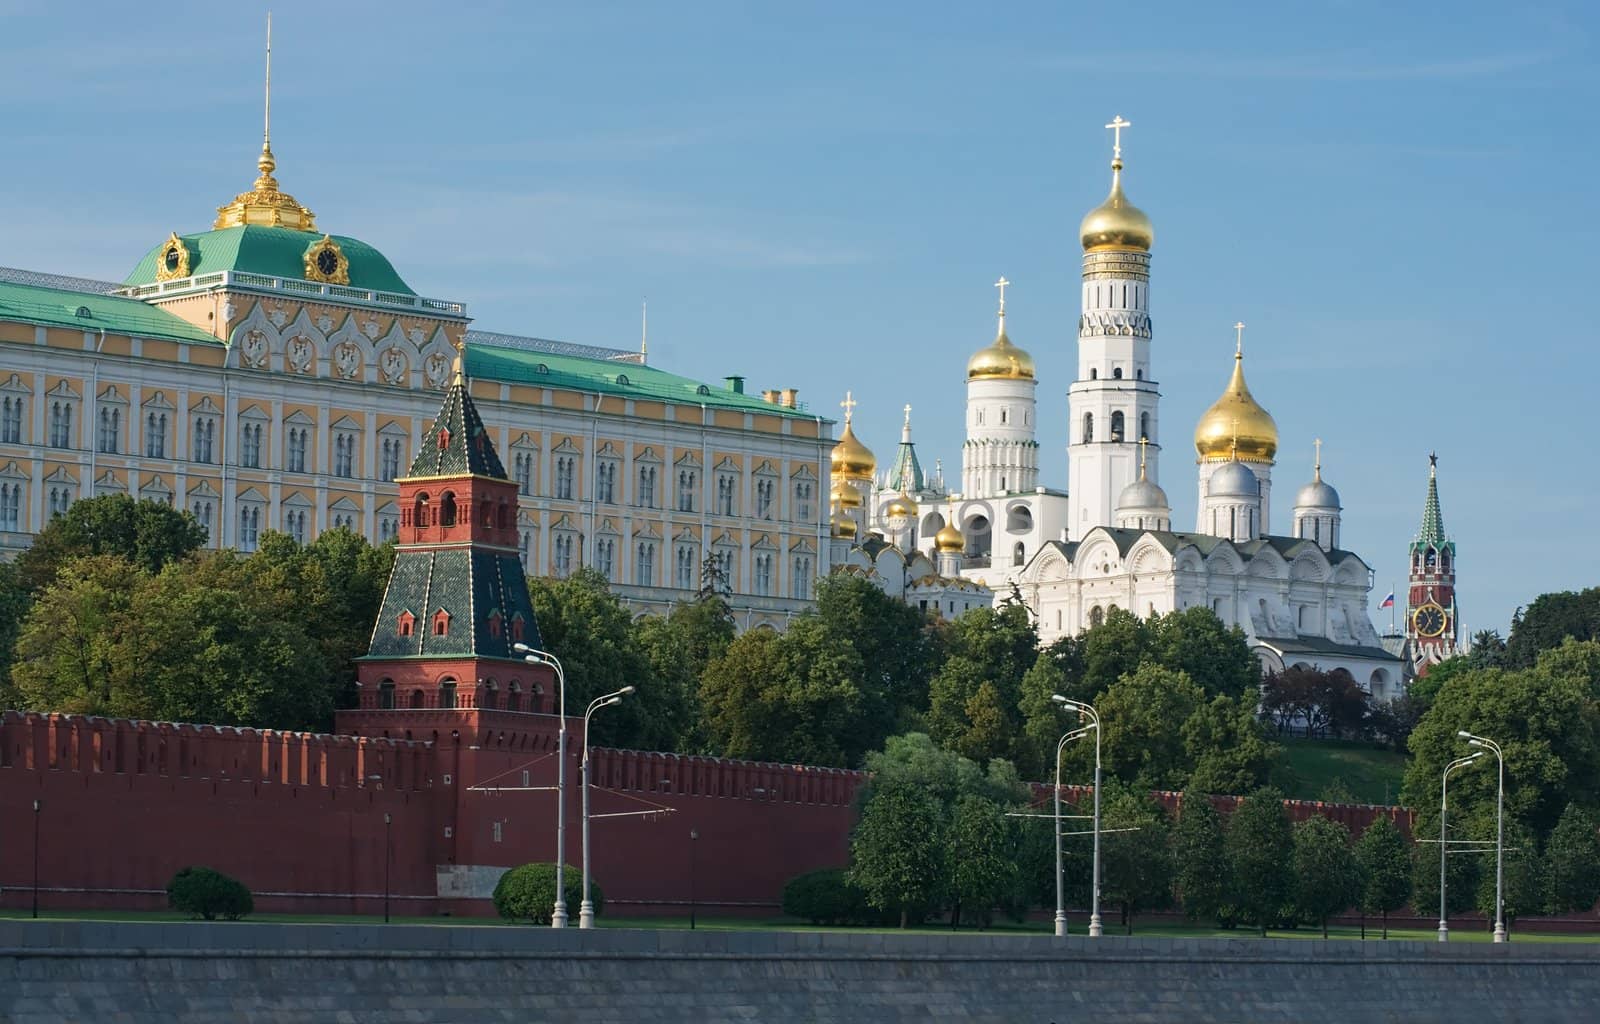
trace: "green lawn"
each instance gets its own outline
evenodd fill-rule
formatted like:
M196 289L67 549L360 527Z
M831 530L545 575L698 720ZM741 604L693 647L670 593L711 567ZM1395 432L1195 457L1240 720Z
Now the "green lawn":
M1355 741L1332 740L1282 739L1295 783L1285 794L1293 798L1312 800L1319 799L1328 786L1338 779L1354 794L1359 802L1375 804L1397 803L1406 761L1406 755Z
M800 932L855 931L898 933L894 928L861 929L815 926L788 918L697 918L696 928L711 931L793 931ZM1257 930L1246 928L1229 930L1162 920L1135 924L1135 936L1249 939L1259 937ZM183 916L169 911L46 911L41 920L183 921ZM256 914L244 923L381 923L381 916ZM688 929L688 917L602 917L597 921L602 928ZM507 927L506 923L494 918L392 917L392 923L406 925ZM1584 934L1521 932L1512 927L1512 941L1579 943L1600 941L1600 934ZM1020 924L1003 920L982 934L1039 935L1050 933L1053 922L1041 919ZM1490 942L1490 932L1478 924L1464 921L1452 927L1451 941ZM1437 940L1435 930L1390 928L1390 939ZM1268 930L1269 938L1320 939L1320 929L1303 928L1295 930ZM1333 926L1329 932L1330 939L1359 939L1361 930L1355 926ZM1087 917L1078 912L1069 919L1069 935L1086 935ZM906 933L951 934L948 924L933 924L907 929ZM1113 917L1106 920L1106 939L1113 941L1123 936L1123 930ZM28 910L0 909L0 918L28 918ZM1377 940L1381 933L1375 920L1367 929L1368 940ZM961 928L959 934L978 935L973 928Z

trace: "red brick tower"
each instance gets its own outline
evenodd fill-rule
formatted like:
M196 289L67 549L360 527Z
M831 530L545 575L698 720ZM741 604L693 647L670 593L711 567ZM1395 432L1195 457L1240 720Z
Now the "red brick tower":
M401 514L397 554L367 655L357 661L361 711L472 710L553 711L551 670L526 664L511 648L518 641L537 649L542 646L517 549L517 487L509 479L475 407L458 357L453 380L406 476L398 480ZM366 725L377 724L358 712Z
M1436 478L1437 455L1430 455L1430 473L1421 530L1410 548L1410 571L1407 598L1406 634L1410 641L1415 669L1420 676L1430 666L1455 654L1458 649L1458 618L1455 591L1455 545L1444 532Z

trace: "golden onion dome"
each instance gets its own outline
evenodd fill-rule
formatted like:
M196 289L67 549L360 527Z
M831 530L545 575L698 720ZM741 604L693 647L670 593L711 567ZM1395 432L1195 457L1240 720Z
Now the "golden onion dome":
M904 493L890 500L885 509L885 514L889 517L913 517L917 514L918 508L916 502L908 495Z
M872 452L855 436L849 415L847 415L843 431L831 454L831 468L835 476L869 478L874 474L876 467L876 459Z
M1237 351L1232 376L1223 394L1202 416L1195 430L1194 442L1200 461L1224 461L1233 459L1236 445L1237 457L1242 460L1272 463L1278 446L1278 434L1274 418L1252 396L1245 382L1242 367L1242 351Z
M961 553L964 548L964 538L958 528L952 523L948 523L939 530L934 538L936 550L942 553Z
M830 502L842 509L861 509L864 504L863 496L854 485L844 480L837 480L830 495Z
M981 379L1022 379L1031 380L1035 378L1035 362L1031 355L1010 341L1004 329L1004 314L1002 311L999 329L995 341L974 353L969 360L967 367L967 377L969 381Z
M857 525L853 519L848 516L844 515L842 511L835 511L830 519L830 530L833 537L843 539L854 539L858 531Z
M1153 225L1146 214L1128 201L1123 191L1121 181L1122 161L1117 159L1112 162L1113 178L1111 190L1107 198L1084 217L1080 225L1080 239L1084 250L1091 251L1111 249L1147 251L1152 247L1154 235Z

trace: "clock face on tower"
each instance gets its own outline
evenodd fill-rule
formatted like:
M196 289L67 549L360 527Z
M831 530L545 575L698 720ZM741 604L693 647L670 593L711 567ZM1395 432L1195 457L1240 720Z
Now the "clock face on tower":
M1424 637L1438 637L1446 630L1446 616L1444 610L1437 604L1430 601L1416 608L1413 614L1413 625L1418 635Z

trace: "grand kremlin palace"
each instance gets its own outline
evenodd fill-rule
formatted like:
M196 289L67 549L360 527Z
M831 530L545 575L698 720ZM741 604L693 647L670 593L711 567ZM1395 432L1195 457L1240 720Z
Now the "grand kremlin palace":
M586 564L601 570L636 612L664 611L699 586L703 558L720 561L740 626L778 625L808 605L817 575L827 571L830 421L804 412L791 389L746 396L741 378L710 386L648 366L645 351L626 352L471 330L465 304L419 296L377 249L352 237L322 233L312 212L278 187L270 144L264 143L253 187L219 209L210 230L157 238L120 285L18 270L0 270L0 556L14 556L46 522L80 497L117 493L163 501L192 511L215 547L253 551L264 530L279 530L302 542L342 525L379 542L395 536L400 520L394 480L410 466L461 346L473 396L520 492L520 555L530 574L563 576Z

